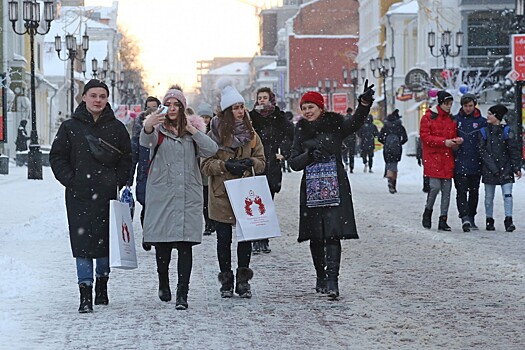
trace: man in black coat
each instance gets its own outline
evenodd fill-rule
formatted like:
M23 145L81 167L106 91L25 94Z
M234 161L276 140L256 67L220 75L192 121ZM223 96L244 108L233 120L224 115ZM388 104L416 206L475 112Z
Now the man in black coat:
M81 301L79 309L81 313L92 312L93 259L96 259L96 293L95 304L108 305L107 283L110 270L109 265L109 201L116 198L117 190L126 184L131 166L131 147L129 135L124 125L116 119L108 102L109 90L104 82L92 78L85 86L82 97L83 101L76 109L71 119L64 121L61 125L53 142L49 157L52 170L57 180L65 186L65 194L70 240L73 255L76 259L77 273ZM88 140L89 134L119 150L109 154L104 161L91 149Z
M282 174L281 162L284 158L281 148L286 140L293 140L294 129L293 125L276 105L275 95L270 88L264 87L257 90L257 100L252 111L250 111L250 115L254 129L261 139L264 149L266 161L265 172L272 197L281 190ZM256 254L260 252L269 253L270 251L268 239L253 242L253 253Z
M354 164L354 158L356 150L356 144L357 138L356 133L351 133L348 137L343 140L342 158L345 165L345 170L349 170L353 174ZM352 118L353 109L349 107L347 110L346 119Z

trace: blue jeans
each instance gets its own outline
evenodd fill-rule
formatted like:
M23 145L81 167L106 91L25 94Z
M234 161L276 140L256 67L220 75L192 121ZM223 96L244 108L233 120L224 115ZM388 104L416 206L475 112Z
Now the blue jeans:
M503 197L505 217L512 217L513 206L513 202L512 193L513 183L502 184L501 187ZM493 205L495 194L495 190L497 185L484 184L485 188L485 210L487 218L493 218Z
M88 258L76 257L76 265L78 281L78 284L84 283L88 285L92 285L94 281L93 274L93 258ZM100 258L96 258L96 277L105 277L109 276L110 271L109 262L109 257L104 257Z

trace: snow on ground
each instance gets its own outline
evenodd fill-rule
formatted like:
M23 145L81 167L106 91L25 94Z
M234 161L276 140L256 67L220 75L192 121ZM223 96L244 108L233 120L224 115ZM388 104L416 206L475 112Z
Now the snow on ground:
M78 314L78 293L74 263L69 246L63 189L54 178L49 168L44 168L44 181L27 181L27 169L11 166L9 175L0 177L1 214L0 242L0 349L240 349L523 349L525 345L524 221L525 185L522 179L515 186L514 220L518 228L514 233L504 233L501 192L497 193L495 206L496 232L462 232L454 200L450 204L449 223L454 229L448 233L436 231L439 201L435 205L433 230L423 230L420 222L426 195L422 192L422 170L411 157L404 157L400 165L397 194L391 195L382 176L384 164L380 153L376 153L374 174L364 173L361 160L357 157L355 173L350 175L360 239L343 242L343 257L340 280L341 299L332 303L314 291L315 275L309 253L308 243L297 244L299 173L285 173L283 190L276 197L283 237L271 240L272 254L253 256L251 265L255 273L252 285L254 296L251 300L235 298L228 300L220 298L217 279L218 265L215 250L215 235L204 237L203 244L194 248L194 262L187 311L176 311L174 302L164 303L158 299L154 253L138 248L139 268L131 271L112 270L109 286L110 305L96 306L93 314ZM477 223L482 228L484 220L483 194L482 190ZM171 267L171 284L174 291L176 283L176 252ZM141 240L140 225L135 217L136 242Z

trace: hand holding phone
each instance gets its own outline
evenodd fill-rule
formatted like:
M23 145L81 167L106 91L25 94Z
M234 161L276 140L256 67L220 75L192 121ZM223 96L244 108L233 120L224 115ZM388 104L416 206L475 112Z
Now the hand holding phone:
M160 113L161 114L166 114L168 111L168 107L161 104L158 108L158 110Z

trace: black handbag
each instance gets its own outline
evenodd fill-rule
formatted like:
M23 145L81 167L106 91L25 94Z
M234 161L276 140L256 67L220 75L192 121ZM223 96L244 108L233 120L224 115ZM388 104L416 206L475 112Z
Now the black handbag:
M91 154L97 161L106 166L111 167L115 167L118 163L123 153L123 152L103 139L90 134L86 133L85 137L87 139Z

